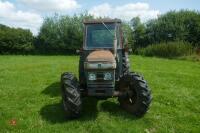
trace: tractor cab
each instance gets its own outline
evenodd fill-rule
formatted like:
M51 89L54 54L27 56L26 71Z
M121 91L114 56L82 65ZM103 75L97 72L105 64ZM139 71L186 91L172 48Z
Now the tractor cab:
M117 19L113 19L115 20L100 20L86 21L84 22L85 28L85 34L84 45L83 49L87 50L104 49L108 49L112 50L115 48L114 43L118 44L117 45L116 48L120 48L120 43L121 39L120 35L121 21Z

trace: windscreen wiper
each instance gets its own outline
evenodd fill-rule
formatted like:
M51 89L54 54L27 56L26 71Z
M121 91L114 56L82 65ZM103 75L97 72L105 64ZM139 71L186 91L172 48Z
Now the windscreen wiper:
M116 31L116 26L115 29L115 33L113 34L109 29L106 24L102 21L102 23L104 26L110 33L114 38L114 44L112 45L114 45L113 49L115 58L117 57L117 44Z
M110 30L104 22L102 20L102 23L106 29L110 32L113 37L115 36Z

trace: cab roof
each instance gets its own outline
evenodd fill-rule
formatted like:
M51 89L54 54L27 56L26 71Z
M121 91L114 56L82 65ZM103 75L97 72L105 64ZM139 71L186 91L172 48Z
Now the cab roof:
M84 20L84 22L82 23L87 24L96 24L104 22L105 23L121 23L121 20L119 19L91 19L89 20Z

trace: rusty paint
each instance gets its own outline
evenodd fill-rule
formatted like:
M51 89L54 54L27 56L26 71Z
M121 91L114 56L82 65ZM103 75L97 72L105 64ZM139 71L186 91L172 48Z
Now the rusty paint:
M103 19L96 19L84 20L84 24L90 24L103 23L101 22L108 23L121 23L121 20L119 19L110 19L107 18Z
M16 126L16 122L17 123L15 119L13 119L9 121L9 124L12 126Z
M110 51L106 50L97 50L99 51L95 51L89 54L87 58L87 60L88 62L93 61L100 61L111 62L115 62L115 60L114 56Z

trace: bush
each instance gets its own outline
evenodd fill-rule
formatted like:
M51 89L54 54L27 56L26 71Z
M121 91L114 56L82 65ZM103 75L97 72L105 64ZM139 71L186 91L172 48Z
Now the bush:
M178 41L176 42L163 43L150 45L145 48L138 49L137 53L141 55L148 56L167 57L170 57L168 58L174 57L190 55L193 53L193 48L191 44L186 42L180 41Z
M30 30L20 29L22 28L11 28L0 24L0 54L29 54L33 52L34 51L33 38L34 38Z
M93 17L87 14L83 14L71 16L64 16L55 14L55 16L51 17L47 17L44 21L42 26L41 26L39 34L34 44L38 53L43 54L72 54L76 53L76 50L80 48L83 43L83 28L82 21L85 19L91 18Z

